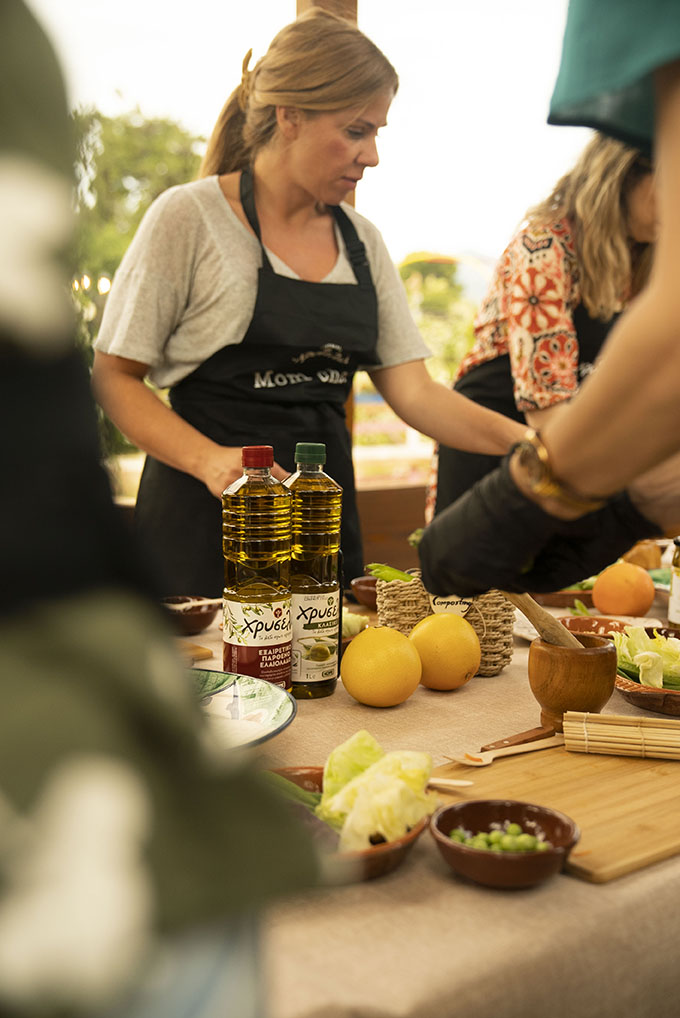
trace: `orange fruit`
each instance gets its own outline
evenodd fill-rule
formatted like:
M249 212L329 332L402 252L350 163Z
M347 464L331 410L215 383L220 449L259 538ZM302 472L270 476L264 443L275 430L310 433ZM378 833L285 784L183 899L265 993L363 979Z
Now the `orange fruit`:
M412 629L409 638L417 650L422 664L421 683L428 688L442 690L456 689L467 683L478 671L481 659L481 649L479 639L472 625L463 617L449 613L440 613L425 617Z
M600 613L606 615L616 614L635 616L643 616L649 611L655 596L654 584L648 572L637 564L621 560L608 567L596 577L592 590L593 605Z
M419 685L421 674L421 663L416 649L406 636L397 630L386 627L369 627L356 635L343 653L340 671L342 682L349 694L362 704L379 707L395 706L405 701Z

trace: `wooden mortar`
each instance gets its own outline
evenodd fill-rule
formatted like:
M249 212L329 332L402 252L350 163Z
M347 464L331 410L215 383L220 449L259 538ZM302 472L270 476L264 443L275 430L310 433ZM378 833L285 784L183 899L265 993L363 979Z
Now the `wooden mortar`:
M610 698L614 689L617 670L617 653L613 642L605 638L589 634L578 634L579 648L560 646L537 639L530 644L528 663L528 674L530 687L541 708L541 724L560 732L563 730L563 715L565 711L577 711L599 713Z

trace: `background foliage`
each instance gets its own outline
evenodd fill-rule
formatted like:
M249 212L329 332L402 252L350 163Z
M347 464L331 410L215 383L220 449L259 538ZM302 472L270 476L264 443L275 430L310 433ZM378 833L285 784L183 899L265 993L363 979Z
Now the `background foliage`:
M79 340L89 364L93 360L92 344L97 334L110 282L146 210L154 199L169 187L186 182L197 177L203 139L186 131L180 124L168 119L144 117L138 109L115 117L107 117L94 108L76 110L73 114L77 141L76 176L77 186L75 195L77 219L75 261L77 267L72 290L79 314ZM134 448L103 413L98 409L103 453L108 456Z

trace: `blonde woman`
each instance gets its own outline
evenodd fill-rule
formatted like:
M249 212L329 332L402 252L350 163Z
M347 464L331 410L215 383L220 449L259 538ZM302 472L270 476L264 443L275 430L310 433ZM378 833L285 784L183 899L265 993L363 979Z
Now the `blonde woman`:
M657 0L570 0L560 70L550 105L550 123L589 126L654 155L660 228L649 283L615 323L597 370L563 411L547 421L541 435L527 434L512 455L433 521L420 546L423 575L430 589L472 593L492 587L513 590L555 589L600 570L640 537L680 533L680 335L680 289L678 282L680 251L680 4Z
M597 133L585 148L573 169L559 180L549 197L528 211L524 225L513 238L498 263L491 285L475 322L475 345L460 366L455 389L470 399L538 429L576 394L583 380L590 375L608 333L623 307L641 290L648 276L657 224L651 163L639 151ZM500 458L441 447L439 451L435 512L439 512L500 463Z
M242 81L227 102L211 137L200 180L165 192L150 209L122 263L108 299L94 363L95 394L122 431L148 453L135 513L141 534L162 568L166 592L219 595L223 587L220 494L240 473L240 447L247 444L273 444L279 477L294 469L294 448L297 441L326 442L328 471L344 488L342 543L346 581L364 570L349 437L343 410L357 368L366 368L389 405L411 426L439 440L476 451L503 454L522 431L516 423L484 409L432 381L423 362L429 354L410 315L401 282L376 227L344 203L366 170L378 164L376 141L399 83L394 69L377 47L352 24L315 8L282 30L250 72L244 64ZM143 383L146 378L170 391L171 410Z

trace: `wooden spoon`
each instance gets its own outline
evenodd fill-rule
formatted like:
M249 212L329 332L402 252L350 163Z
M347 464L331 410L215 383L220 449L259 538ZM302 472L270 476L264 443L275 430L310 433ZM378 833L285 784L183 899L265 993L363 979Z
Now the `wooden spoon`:
M583 645L579 641L570 631L541 606L527 593L513 593L502 591L503 596L518 608L534 626L542 639L547 643L568 647L582 649Z

